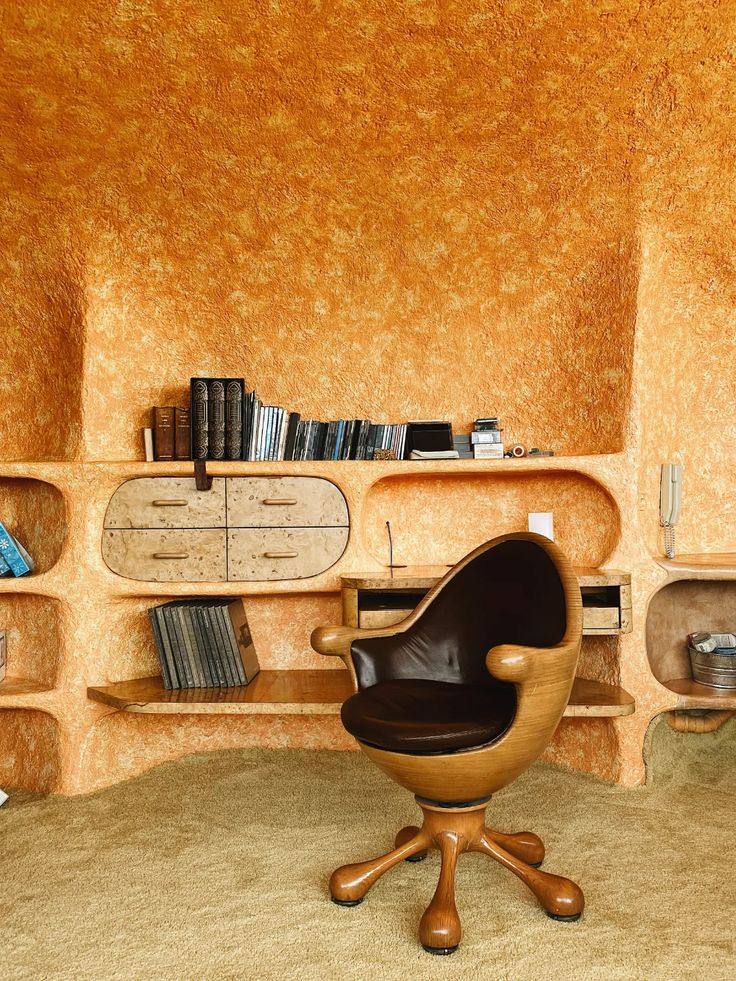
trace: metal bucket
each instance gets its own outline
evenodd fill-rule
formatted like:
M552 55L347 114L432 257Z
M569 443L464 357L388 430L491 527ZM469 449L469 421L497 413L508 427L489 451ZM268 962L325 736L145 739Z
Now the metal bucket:
M688 647L690 656L693 679L701 684L717 688L736 689L736 654L722 654L715 652L706 653L698 651L692 647Z

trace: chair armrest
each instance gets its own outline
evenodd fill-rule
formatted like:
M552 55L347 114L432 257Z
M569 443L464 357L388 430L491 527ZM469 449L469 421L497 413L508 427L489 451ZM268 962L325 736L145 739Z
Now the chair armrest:
M525 685L532 681L554 682L565 677L569 670L568 664L570 659L577 661L579 645L569 641L563 641L550 647L538 648L510 644L500 645L491 649L486 656L486 667L490 674L497 679L519 685Z

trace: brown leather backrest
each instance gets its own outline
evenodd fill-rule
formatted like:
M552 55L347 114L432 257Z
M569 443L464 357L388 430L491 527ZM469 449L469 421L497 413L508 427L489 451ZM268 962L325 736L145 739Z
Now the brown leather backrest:
M566 610L563 586L555 565L545 550L534 541L513 539L503 541L482 551L444 585L411 627L394 635L355 641L350 649L360 689L385 680L404 678L419 678L459 683L493 685L494 681L485 667L485 656L492 647L506 643L537 647L551 647L563 639L566 629Z

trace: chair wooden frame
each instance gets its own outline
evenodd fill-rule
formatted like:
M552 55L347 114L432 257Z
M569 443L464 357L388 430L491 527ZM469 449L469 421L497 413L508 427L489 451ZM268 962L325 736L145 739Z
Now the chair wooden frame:
M454 900L454 877L458 854L470 850L482 851L515 873L534 893L550 917L576 921L582 912L585 900L579 887L568 879L537 871L544 857L544 844L530 831L507 835L485 827L485 812L491 795L521 774L544 750L564 713L573 683L582 635L582 603L578 580L566 557L554 543L533 533L516 533L498 537L473 551L447 573L403 622L385 628L367 629L338 626L316 628L311 637L312 647L321 654L342 658L357 692L358 684L350 650L354 640L393 636L410 628L448 584L482 553L508 540L533 541L549 555L560 577L566 604L566 632L560 643L543 649L506 644L492 648L486 655L486 667L493 677L516 685L517 709L513 723L502 737L489 745L449 754L417 755L386 751L359 741L360 749L390 777L413 793L424 814L423 826L403 828L397 836L394 850L376 860L338 868L330 878L332 900L342 905L357 905L382 874L402 860L419 861L431 847L439 848L443 864L436 892L420 923L420 941L432 953L451 953L459 944L461 927Z

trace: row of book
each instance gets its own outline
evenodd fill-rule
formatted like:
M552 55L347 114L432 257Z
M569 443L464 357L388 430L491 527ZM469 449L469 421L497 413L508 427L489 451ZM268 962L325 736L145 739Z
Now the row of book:
M220 598L173 601L148 610L164 686L167 690L187 688L226 688L247 685L260 670L242 599Z
M29 554L19 541L12 535L4 524L0 521L0 577L12 575L18 577L28 574L34 570L34 563Z

